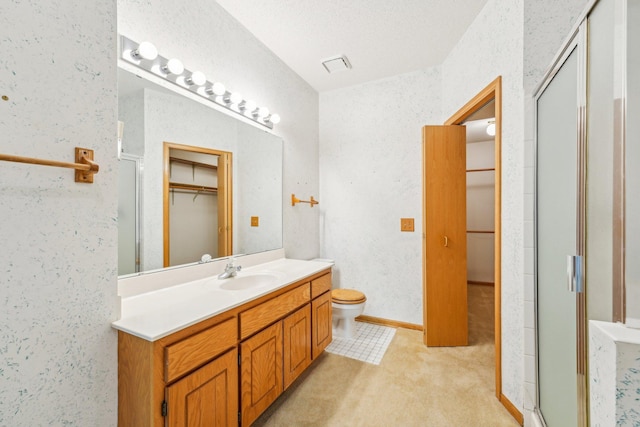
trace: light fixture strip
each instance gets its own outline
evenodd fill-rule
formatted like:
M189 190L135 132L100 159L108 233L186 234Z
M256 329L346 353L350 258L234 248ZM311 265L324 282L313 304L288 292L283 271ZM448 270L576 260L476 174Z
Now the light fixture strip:
M147 60L139 52L139 48L142 43L137 43L126 37L121 35L121 58L126 61L138 67L199 96L215 104L273 130L273 125L280 121L280 116L276 114L268 114L269 109L263 106L259 107L251 100L240 99L239 93L226 90L220 82L211 83L202 72L189 70L183 67L181 62L175 58L169 59L158 54L151 59L150 55ZM248 105L252 106L253 110L249 112ZM220 94L221 90L225 92Z

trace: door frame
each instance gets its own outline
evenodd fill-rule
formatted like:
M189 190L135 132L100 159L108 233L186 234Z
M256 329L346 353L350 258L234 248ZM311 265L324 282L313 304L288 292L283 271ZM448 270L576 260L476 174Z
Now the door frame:
M232 153L215 149L180 144L164 141L163 146L163 266L170 267L170 209L169 205L170 157L170 150L174 149L219 156L218 193L218 257L232 255L233 240L232 235L233 226L232 221L232 175L231 171Z
M501 205L501 160L502 144L501 140L502 130L502 77L498 76L460 109L444 122L444 125L458 125L465 121L468 117L492 100L495 100L495 124L496 128L494 156L495 160L495 184L494 191L495 195L494 210L494 298L495 321L494 325L495 345L495 381L496 397L519 423L523 424L523 416L520 412L502 393L501 329ZM423 258L423 296L426 295L426 264ZM426 186L425 175L423 169L423 197ZM426 241L423 237L423 254L426 246Z
M534 281L535 291L534 302L535 324L535 362L536 400L533 412L540 423L546 426L543 415L539 407L540 399L538 333L538 236L537 204L538 184L538 140L537 125L538 121L537 102L570 55L575 49L578 56L577 75L577 92L576 106L578 123L577 128L576 146L578 151L576 215L577 219L576 236L576 254L582 255L586 262L586 180L587 122L588 66L588 14L599 0L594 0L578 20L569 37L554 59L543 80L534 92L534 170L535 174L534 183ZM583 292L576 292L576 345L578 413L578 427L589 425L588 362L588 339L587 334L588 320L586 312L587 308L587 287L585 282Z

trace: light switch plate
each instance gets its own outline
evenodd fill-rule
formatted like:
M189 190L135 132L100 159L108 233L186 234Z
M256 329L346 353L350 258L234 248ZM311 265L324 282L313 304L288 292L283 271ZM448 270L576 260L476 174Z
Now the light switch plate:
M254 227L258 227L259 225L259 217L257 216L252 216L251 219L251 226Z
M401 224L400 230L404 232L411 232L415 231L414 226L414 218L401 218Z

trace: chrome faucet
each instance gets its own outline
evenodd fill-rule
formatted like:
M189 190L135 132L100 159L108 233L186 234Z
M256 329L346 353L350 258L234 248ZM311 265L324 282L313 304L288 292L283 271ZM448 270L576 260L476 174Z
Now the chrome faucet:
M237 272L241 271L241 267L240 265L236 266L234 266L235 259L233 257L227 265L226 264L225 270L224 272L218 275L218 279L225 279L236 276Z

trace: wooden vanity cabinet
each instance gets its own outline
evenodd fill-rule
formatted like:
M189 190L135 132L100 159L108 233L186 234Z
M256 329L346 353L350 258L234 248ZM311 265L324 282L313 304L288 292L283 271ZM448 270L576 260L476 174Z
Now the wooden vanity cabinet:
M326 270L153 342L119 331L118 336L118 425L122 427L241 426L250 426L311 363L331 341L331 272Z
M285 391L312 362L311 315L311 305L307 304L283 320L283 353L284 359L283 368L284 372L283 377L283 388Z
M167 408L171 408L167 413L168 426L175 427L208 426L233 427L238 425L238 355L235 348L171 385L167 387L166 392Z
M312 359L315 360L332 341L332 307L331 292L326 292L313 300L311 306L311 321L312 329L311 338L312 346L311 351Z
M249 426L266 409L271 405L283 391L283 355L282 322L278 322L241 343L241 371L240 376L241 390L240 394L242 426Z
M119 331L118 338L118 426L123 427L163 427L167 418L169 426L194 425L237 426L238 408L237 388L238 380L237 343L237 314L229 312L209 319L153 342ZM224 420L224 423L200 424L193 420Z
M311 281L239 314L241 337L245 337L257 330L264 329L241 343L241 414L242 426L249 426L266 409L309 367L312 361L319 356L332 339L331 272L314 276ZM265 325L279 318L286 315L283 319L265 329Z
M312 300L311 309L312 315L311 319L312 331L312 358L315 360L332 341L332 306L331 293L332 279L331 272L313 279L311 282L311 288Z

